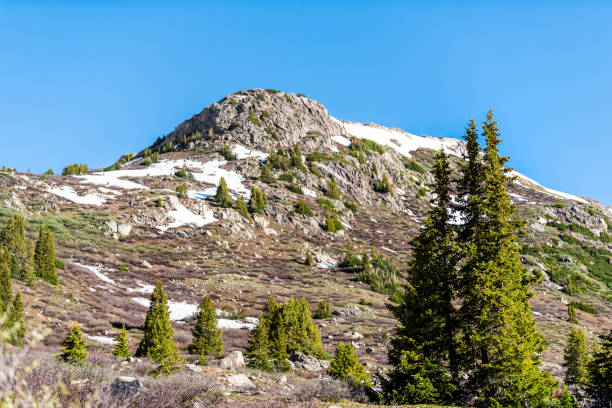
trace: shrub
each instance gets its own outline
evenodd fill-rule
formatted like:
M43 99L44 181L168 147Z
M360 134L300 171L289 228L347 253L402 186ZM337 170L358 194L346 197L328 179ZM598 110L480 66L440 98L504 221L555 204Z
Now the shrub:
M369 375L366 373L365 368L359 361L354 348L351 344L347 344L340 342L335 350L334 357L331 363L328 371L332 377L343 381L366 386L371 388L372 384Z
M233 152L230 146L224 145L221 150L220 154L228 161L236 160L237 159L237 155L233 153Z
M277 181L276 180L272 172L271 165L268 161L262 165L259 180L267 184L273 184Z
M128 266L124 263L122 263L119 268L119 271L127 273L128 271L129 273L129 269Z
M320 198L315 201L322 207L320 208L322 208L329 211L334 211L335 209L335 207L333 203L329 200L322 198Z
M586 304L579 302L573 301L569 304L575 308L591 314L598 314L598 311L596 307L592 305Z
M405 168L419 173L423 173L426 171L425 170L420 164L413 160L409 159L405 161L404 160L404 164Z
M292 98L289 94L285 94L284 96L288 103L289 102L290 104L294 104L295 103Z
M238 103L239 102L235 99L232 99L228 102L232 105L237 105Z
M276 94L280 93L280 91L275 89L265 89L265 93L266 92L270 94Z
M318 303L317 309L313 317L316 319L326 319L331 317L332 315L331 307L330 306L326 301L323 300Z
M289 173L284 173L279 176L279 180L280 180L292 183L294 181L295 177L293 174Z
M53 169L49 169L43 174L48 175L53 175L55 174Z
M239 214L248 219L248 209L243 196L239 196L234 203L234 208Z
M575 308L571 303L568 307L568 320L569 322L577 324L578 322L577 316L576 313Z
M564 208L565 206L565 204L561 202L557 202L552 205L555 208Z
M124 324L117 339L117 343L114 348L113 354L115 357L124 358L131 356L129 349L127 337L127 332Z
M159 208L163 208L163 202L161 197L158 197L156 201L156 207Z
M337 185L334 179L333 178L327 183L327 188L325 192L325 196L326 196L333 199L340 199L340 193L338 189Z
M175 189L179 198L187 198L188 196L188 190L189 184L188 184L184 182L177 185L176 189Z
M345 202L343 203L345 207L354 213L357 212L357 206L355 203L347 201L343 201Z
M174 174L176 177L185 179L189 179L193 178L193 174L187 171L186 167L183 167L176 171Z
M339 231L343 229L343 227L339 219L335 210L330 213L331 212L327 212L326 229L329 232L335 232Z
M301 186L298 184L289 184L285 187L287 187L287 189L297 194L303 195L304 193Z
M62 172L62 175L79 175L86 174L88 170L88 166L85 164L73 164L65 167L64 168Z
M307 250L305 259L304 264L307 266L312 266L314 263L314 259L310 250Z
M253 110L250 110L247 119L248 120L252 123L258 126L261 126L262 124L260 118L258 118Z
M391 186L388 179L386 174L384 174L382 180L381 180L376 184L374 189L376 192L383 193L387 193L391 192Z
M299 202L295 204L294 208L296 213L309 216L313 216L313 212L312 211L306 202L302 200L299 201Z
M605 232L601 232L600 237L601 242L606 243L612 243L612 235L609 234Z

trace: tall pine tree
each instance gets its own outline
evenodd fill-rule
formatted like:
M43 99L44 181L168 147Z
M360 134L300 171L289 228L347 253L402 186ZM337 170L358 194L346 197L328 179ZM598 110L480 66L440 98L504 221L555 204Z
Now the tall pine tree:
M23 317L24 307L22 301L20 292L17 292L13 299L11 307L8 313L7 319L4 325L4 329L8 334L8 342L14 346L20 347L24 345L25 330Z
M150 306L145 319L144 336L136 353L137 356L150 357L157 363L162 363L163 361L180 362L179 355L174 343L173 333L166 296L163 289L162 283L159 279L151 296Z
M266 371L272 371L272 365L270 361L271 356L269 351L270 345L268 334L269 329L263 313L259 317L259 324L253 329L249 338L249 345L245 354L249 367L259 369Z
M399 322L388 354L389 362L395 367L390 376L390 380L385 387L388 399L398 403L423 403L454 402L458 384L458 370L456 334L457 327L455 310L452 304L455 294L457 250L453 241L453 229L450 224L448 208L451 202L449 190L450 174L447 158L443 150L437 154L434 171L436 200L435 206L428 214L425 220L425 225L420 234L413 240L414 254L407 275L407 283L400 305L388 306Z
M221 207L225 208L229 208L233 205L229 194L229 190L226 181L222 176L216 191L216 194L213 200L219 203Z
M217 318L215 309L213 306L210 296L206 296L203 301L199 304L197 314L197 321L192 331L193 337L193 341L189 348L190 353L199 355L198 361L202 364L207 364L207 355L213 355L218 358L223 354L223 348L222 331L217 326Z
M586 379L587 371L588 355L586 345L586 339L583 331L579 328L572 328L572 329L568 337L567 345L564 351L564 366L566 367L565 384L570 385L576 385L580 386L584 385Z
M10 271L9 266L5 260L0 258L0 316L4 315L10 307L12 295L12 287L11 282Z
M56 269L56 259L54 247L54 241L52 232L47 227L43 225L40 230L39 234L39 238L35 246L34 259L35 275L45 281L57 286L58 280Z
M124 324L117 339L117 343L114 348L113 353L114 356L120 358L126 358L131 356L129 349L128 341L127 336L127 332Z
M461 296L463 300L462 317L467 345L463 369L467 374L468 380L463 387L467 392L467 403L482 406L500 405L505 406L544 406L548 403L554 383L550 375L539 370L540 354L544 348L543 337L536 331L528 300L532 296L528 275L520 261L514 233L516 224L511 220L516 211L505 188L509 179L505 165L507 158L499 155L500 134L491 109L483 126L483 135L487 143L482 164L482 176L484 188L481 198L482 211L481 218L471 235L472 249L466 256L462 280Z
M8 261L11 273L11 277L27 282L31 282L33 273L32 244L26 239L25 220L21 215L9 218L5 227L0 232L0 243L3 243L7 251Z
M601 346L594 346L593 356L588 365L588 376L587 395L595 401L594 407L604 407L608 408L612 407L612 330L609 334L601 336L603 341Z

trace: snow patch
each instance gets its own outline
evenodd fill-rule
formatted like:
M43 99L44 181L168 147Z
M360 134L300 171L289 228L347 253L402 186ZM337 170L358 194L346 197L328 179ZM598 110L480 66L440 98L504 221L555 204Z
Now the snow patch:
M197 215L193 213L180 203L176 203L172 211L168 212L168 216L173 218L175 221L166 226L159 226L156 228L163 232L167 231L169 229L190 225L199 228L214 222L217 221L212 210L208 210L203 216Z
M409 157L411 152L421 148L436 150L443 148L446 153L461 157L464 149L464 144L460 139L445 138L426 136L418 136L404 131L400 129L384 127L372 124L365 124L354 122L342 122L345 129L348 133L359 138L371 140L379 144L393 148L401 154Z
M80 267L88 270L91 272L101 280L107 283L114 285L116 285L116 282L101 272L103 268L100 266L90 266L79 263L74 263L74 265L76 265Z
M100 206L106 202L106 198L101 195L93 193L89 193L85 195L80 196L72 187L68 186L61 186L47 189L48 192L78 204L82 204Z
M256 158L263 160L267 158L269 154L255 150L249 149L241 145L235 145L232 151L237 157L237 159Z
M274 235L274 236L278 235L277 231L273 229L269 228L265 228L264 231L266 234L267 235Z
M317 267L325 269L332 268L336 267L337 265L326 263L321 262L316 264Z
M577 201L584 204L589 204L589 202L580 197L570 194L554 190L543 186L539 183L533 180L518 172L514 170L510 172L510 176L515 176L539 188L535 190L543 190L543 192L556 197L561 198ZM530 188L529 186L526 186L518 181L516 180L514 181L525 187Z
M332 139L337 143L346 147L350 146L351 142L349 139L343 136L332 136Z
M302 190L304 194L305 195L315 197L317 196L315 191L303 187Z
M148 294L152 293L154 289L154 285L150 285L142 283L143 282L136 282L137 285L141 287L137 288L127 288L128 293L139 293Z
M97 342L103 344L110 345L114 345L118 343L118 341L113 338L106 337L102 336L92 336L85 334L85 337L89 339Z

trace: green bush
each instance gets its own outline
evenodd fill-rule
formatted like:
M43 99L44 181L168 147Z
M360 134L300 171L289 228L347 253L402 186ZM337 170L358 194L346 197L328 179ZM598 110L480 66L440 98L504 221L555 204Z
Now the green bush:
M340 199L340 193L338 189L337 185L334 179L332 179L327 183L327 188L325 192L325 196L326 196L333 199Z
M88 166L85 164L73 164L65 167L64 168L62 172L62 175L81 175L86 174L88 170Z
M357 211L357 206L355 203L347 201L343 201L345 202L343 203L345 207L354 213L358 212Z
M369 375L366 373L365 368L359 361L354 348L351 344L347 344L340 342L335 350L334 357L331 363L328 371L333 378L359 385L371 387L372 385Z
M220 154L228 161L236 160L237 159L237 155L233 153L233 152L230 146L224 145L221 150Z
M327 214L327 218L325 227L326 231L334 233L343 229L343 227L339 219L335 210L330 213L329 211Z
M287 189L297 194L303 195L304 193L302 187L298 184L292 184L294 183L286 185Z
M582 303L580 302L579 302L574 301L570 302L570 305L577 309L581 310L587 313L594 314L594 315L598 314L598 311L596 307L591 305Z
M261 214L267 204L267 200L265 194L257 187L253 186L251 190L251 198L249 202L249 208L252 213L256 213Z
M317 309L314 315L313 316L314 319L326 319L332 317L332 313L331 306L325 301L323 300L318 303Z
M260 177L258 179L263 182L267 184L273 184L277 181L273 174L272 171L270 162L268 161L262 165Z
M409 159L403 162L406 169L414 171L420 173L425 173L425 169L418 163L413 160Z
M330 200L322 198L320 198L315 201L322 207L320 208L322 208L329 211L335 211L335 206Z
M262 126L262 122L261 122L260 118L258 118L253 110L250 110L249 114L247 118L249 121L257 126Z
M179 198L188 198L188 189L189 185L186 183L184 182L176 186L176 189L175 189Z
M279 176L279 180L280 180L292 183L294 181L295 177L293 174L289 173L284 173Z
M390 193L392 188L386 174L384 174L382 179L377 183L376 184L374 189L376 192L383 193Z
M306 202L302 200L299 201L299 202L295 204L294 209L296 213L309 216L313 216L313 212L312 211Z

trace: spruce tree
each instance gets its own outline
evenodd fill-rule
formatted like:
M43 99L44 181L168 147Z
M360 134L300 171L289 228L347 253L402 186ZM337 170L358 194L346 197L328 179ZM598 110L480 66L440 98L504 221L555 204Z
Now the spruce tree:
M31 243L26 239L25 220L21 215L9 218L5 227L0 233L0 242L3 242L8 254L8 261L11 273L11 277L28 282L32 282L32 263L33 265Z
M310 250L307 250L304 263L307 266L311 266L314 264L314 260L312 254Z
M171 324L167 302L167 298L163 290L162 282L158 279L151 297L150 307L147 313L145 321L144 336L136 353L137 356L150 357L157 363L161 363L166 360L171 361L180 362L179 355L174 343L172 326Z
M117 343L114 348L113 355L119 358L126 358L131 356L129 349L128 341L127 336L127 332L124 324L117 339Z
M372 385L370 377L366 372L365 368L359 361L354 348L351 344L340 342L336 349L328 371L331 377L355 384L371 387Z
M217 326L217 318L215 309L213 306L210 296L206 296L198 307L196 324L192 331L193 337L193 341L189 348L189 352L199 356L198 361L205 366L207 362L206 355L213 355L218 358L223 354L223 348L222 331Z
M229 194L229 190L226 183L225 178L221 177L214 199L214 201L219 203L221 207L225 208L229 208L233 205Z
M239 196L234 203L234 208L239 214L248 219L248 209L243 196Z
M456 334L458 328L456 313L452 303L455 298L457 248L453 241L453 229L449 222L448 208L451 202L449 190L449 165L445 154L442 149L436 157L434 172L436 200L435 205L428 213L421 233L413 240L414 255L409 267L404 295L399 305L388 307L400 323L396 328L388 355L389 361L394 367L385 386L387 398L398 403L433 403L444 402L451 403L455 401L459 381Z
M334 199L340 199L341 196L336 183L334 179L333 178L327 183L327 188L324 194L328 197Z
M7 263L4 259L0 259L0 317L10 308L12 295L12 288L10 276L10 271L9 267Z
M61 344L62 348L62 352L57 357L58 359L71 364L78 364L82 362L87 358L88 354L86 350L87 342L83 337L79 323L76 322Z
M251 190L251 197L249 203L249 210L253 213L261 214L267 204L267 200L265 194L257 187L253 186Z
M17 292L13 299L11 307L8 313L7 319L4 324L4 329L8 334L8 342L14 346L19 347L24 345L25 330L23 318L24 306L22 301L20 292Z
M270 356L269 352L270 344L268 334L269 329L267 323L267 321L262 313L259 317L259 324L253 329L249 338L249 346L246 351L247 362L249 367L259 369L266 371L271 371L272 367L270 361Z
M588 357L586 346L586 339L583 331L579 328L572 328L571 332L568 337L567 345L564 351L564 367L566 367L565 384L582 386L586 381Z
M290 163L291 167L296 167L300 169L305 170L305 167L302 160L302 156L300 150L299 145L295 145L295 146L291 153L290 159Z
M610 408L612 405L612 330L610 333L601 337L602 341L601 345L594 345L594 350L593 355L588 365L588 376L587 395L594 400L595 404L592 406Z
M57 285L58 281L56 266L56 259L54 247L54 241L52 232L45 226L42 226L39 233L39 238L35 247L34 257L35 275L50 284Z
M578 324L578 321L576 311L574 305L570 304L568 307L568 321L572 323Z
M482 165L482 178L484 182L482 197L482 216L472 236L473 247L466 255L461 287L463 329L465 333L466 350L463 370L469 378L463 387L467 392L467 403L482 406L500 405L505 406L525 405L536 406L548 404L554 382L549 374L539 371L540 355L544 348L543 337L536 331L528 300L532 295L529 276L520 261L514 233L515 225L512 219L516 211L505 188L509 180L505 163L508 157L500 157L498 147L500 142L497 124L493 117L493 112L489 111L483 126L483 135L487 142Z

